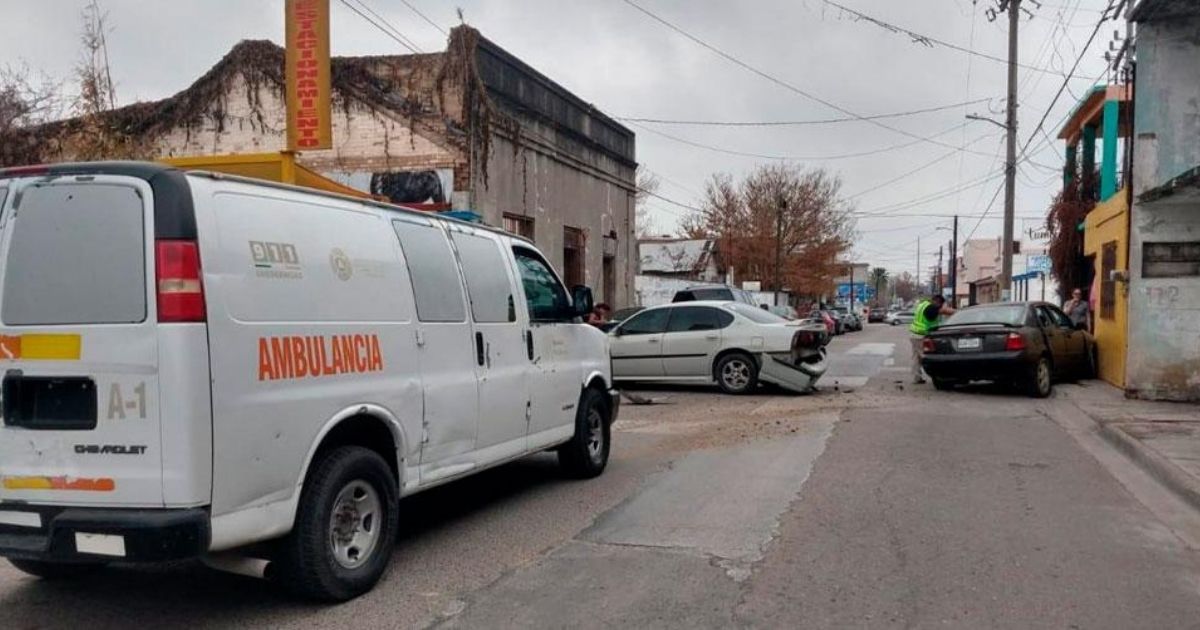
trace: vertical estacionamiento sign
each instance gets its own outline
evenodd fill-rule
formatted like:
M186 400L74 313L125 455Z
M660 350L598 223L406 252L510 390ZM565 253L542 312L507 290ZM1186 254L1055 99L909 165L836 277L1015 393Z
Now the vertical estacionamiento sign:
M329 0L285 0L287 139L287 148L292 151L325 149L332 148L329 10Z

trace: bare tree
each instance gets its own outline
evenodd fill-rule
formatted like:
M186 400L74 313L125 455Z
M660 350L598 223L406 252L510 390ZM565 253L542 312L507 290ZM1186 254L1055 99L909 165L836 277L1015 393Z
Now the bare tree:
M707 182L701 210L684 221L685 229L717 239L725 265L735 267L743 278L756 278L768 285L773 284L776 253L781 252L781 287L802 294L815 295L828 291L840 269L836 262L849 247L853 234L851 208L840 197L841 180L822 169L808 169L791 165L765 165L757 168L737 185L728 174L716 174Z
M145 157L135 138L121 129L111 114L116 108L117 99L109 62L106 41L108 29L107 13L102 10L97 0L92 0L82 11L83 29L80 36L82 52L74 70L79 91L72 108L76 118L64 129L63 148L73 159L88 160Z
M29 127L48 122L60 116L62 111L62 84L53 80L45 73L34 73L25 62L18 65L9 65L0 70L0 135L6 134L15 128Z
M892 292L897 298L906 302L915 299L918 293L915 279L911 273L905 271L893 277L890 284Z
M656 226L647 206L648 198L657 193L661 183L657 175L651 172L642 165L638 165L636 172L636 179L637 191L635 199L635 230L638 238L647 238L655 235Z

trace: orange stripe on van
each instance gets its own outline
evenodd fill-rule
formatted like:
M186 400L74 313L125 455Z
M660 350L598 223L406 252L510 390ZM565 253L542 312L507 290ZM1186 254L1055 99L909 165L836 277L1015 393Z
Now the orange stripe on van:
M2 481L4 489L11 490L56 490L79 491L110 492L115 490L115 481L110 478L83 478L60 476L5 476Z
M16 336L0 336L0 360L77 360L81 359L82 343L81 336L77 334L28 334Z

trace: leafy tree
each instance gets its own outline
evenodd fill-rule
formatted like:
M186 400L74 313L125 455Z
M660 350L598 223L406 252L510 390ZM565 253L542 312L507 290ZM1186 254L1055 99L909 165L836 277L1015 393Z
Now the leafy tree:
M870 273L870 282L875 291L875 301L878 305L885 302L883 297L888 284L888 272L885 268L879 267L874 267Z

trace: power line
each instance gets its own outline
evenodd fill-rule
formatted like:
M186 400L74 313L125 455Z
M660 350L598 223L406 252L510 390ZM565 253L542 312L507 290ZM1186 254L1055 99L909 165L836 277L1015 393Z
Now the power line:
M963 240L964 244L971 239L971 238L980 226L985 218L987 217L994 205L1004 187L1003 182L997 189L986 209L968 235Z
M898 218L953 218L956 216L963 219L980 218L980 217L996 219L1003 217L993 217L982 214L944 213L915 213L911 214L893 214L879 215L857 216L852 217L858 220L893 219ZM1046 217L1039 215L1019 215L1015 218L1026 220L1042 219Z
M421 52L414 45L406 41L403 36L399 36L386 28L381 24L373 19L346 0L340 0L340 2L392 39L414 53ZM366 5L362 5L369 11L374 14Z
M1108 19L1108 11L1112 9L1116 0L1110 0L1108 7L1097 23L1090 36L1077 57L1069 73L1059 88L1050 104L1047 108L1033 132L1022 146L1020 155L1024 156L1027 149L1043 128L1048 117L1069 83L1071 77L1075 72L1103 25ZM1118 15L1128 0L1121 0L1117 10Z
M355 0L361 7L369 12L389 29L398 37L408 44L410 48L416 52L422 52L412 39L408 37L383 16L368 6L364 0Z
M937 45L970 55L1002 63L1008 65L1008 59L980 52L930 36L924 35L870 16L830 0L822 0L823 2L859 19L876 25L890 32L903 34L911 37L914 42L930 47ZM1018 67L1037 72L1053 72L1042 68L1018 63Z
M919 139L903 143L865 151L835 155L813 156L774 155L742 151L693 141L660 131L638 123L630 123L648 132L690 146L724 154L750 158L789 161L816 161L849 159L885 153L905 148L921 143L927 139ZM965 127L968 123L961 123L950 128L934 134L930 138L939 137ZM966 150L950 146L956 152Z
M448 31L428 17L407 0L400 0L403 4L411 10L418 16L431 26L440 32L444 35L449 35Z
M680 202L662 195L661 194L644 189L639 189L642 193L682 208L694 211L700 212L704 211L701 208Z
M1003 171L998 171L981 177L925 196L910 200L894 203L855 213L860 216L882 216L887 215L889 210L907 209L948 197L959 192L980 186L990 181L1003 177Z
M942 106L892 113L858 117L843 117L822 119L791 121L733 121L687 120L614 116L618 120L628 122L673 125L748 127L797 126L828 124L897 118L942 111L990 101L989 97Z
M976 33L977 13L978 6L977 2L972 2L971 19L971 27L968 47L973 51ZM968 57L965 78L965 96L969 99L971 95L971 83L974 61L973 57ZM966 153L960 151L958 170L956 178L959 183L961 183L965 164ZM961 148L966 149L966 129L964 128L961 139ZM957 212L961 207L961 197L956 193L955 203ZM965 104L962 111L964 117L969 115Z
M935 159L891 179L851 195L847 196L847 200L854 199L878 190L935 165L959 153L955 151L951 151Z
M781 87L853 118L864 121L881 128L921 141L947 148L957 148L952 145L917 135L902 129L885 124L877 120L871 119L804 90L792 84L753 66L695 36L638 4L633 0L622 0L627 4L650 18L704 48L746 70Z

